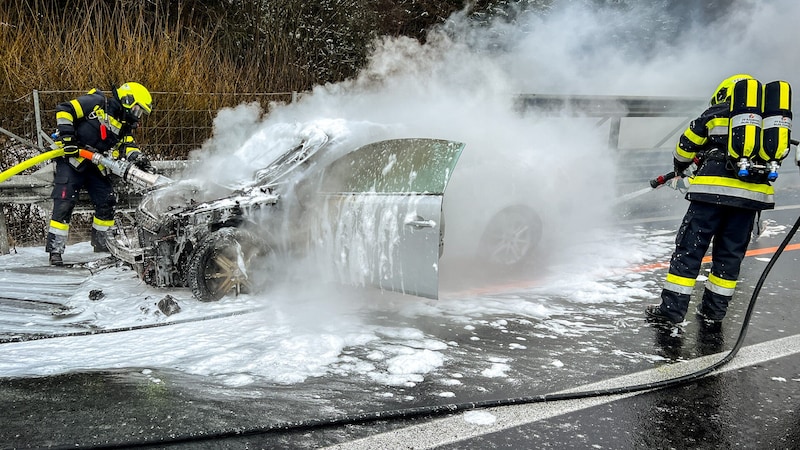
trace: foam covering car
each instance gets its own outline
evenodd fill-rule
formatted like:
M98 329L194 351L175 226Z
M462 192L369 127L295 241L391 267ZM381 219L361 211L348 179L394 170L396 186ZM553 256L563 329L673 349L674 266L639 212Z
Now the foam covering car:
M222 185L206 178L188 178L158 186L145 193L128 226L118 226L108 244L112 255L131 265L147 284L158 287L188 287L199 301L217 301L229 294L264 291L298 259L311 259L326 265L325 272L338 282L359 286L370 286L435 299L438 294L438 262L443 245L442 206L445 189L465 144L453 141L427 138L403 138L380 140L351 148L338 138L315 126L303 127L294 139L285 140L286 148L244 183Z

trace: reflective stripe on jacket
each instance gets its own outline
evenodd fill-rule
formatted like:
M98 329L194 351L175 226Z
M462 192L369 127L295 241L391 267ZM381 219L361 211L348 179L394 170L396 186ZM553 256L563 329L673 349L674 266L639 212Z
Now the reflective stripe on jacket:
M774 189L764 177L753 177L749 179L739 179L736 174L737 170L727 156L727 144L730 112L728 103L720 103L709 108L696 119L692 121L680 138L673 154L675 160L682 163L689 163L697 156L701 156L704 161L691 181L686 197L689 200L737 207L754 210L774 209Z
M124 110L120 102L115 98L106 97L101 91L94 89L75 99L57 105L56 111L57 128L61 136L74 136L80 146L88 146L103 153L113 150L110 156L116 159L138 149L131 134L131 127L123 121ZM71 164L76 167L89 163L80 157L70 158Z

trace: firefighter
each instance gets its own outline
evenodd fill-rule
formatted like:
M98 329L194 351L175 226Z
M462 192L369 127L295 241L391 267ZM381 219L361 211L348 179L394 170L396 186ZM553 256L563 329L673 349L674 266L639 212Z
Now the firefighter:
M701 321L701 325L719 327L735 290L741 264L746 252L757 213L762 210L774 208L774 190L764 173L755 173L743 178L737 172L736 161L730 157L729 127L735 123L731 118L738 115L731 112L731 98L735 84L741 80L756 80L748 74L738 74L725 79L718 87L711 100L711 106L691 122L679 140L674 151L674 171L681 176L697 156L702 156L702 163L691 180L686 197L690 204L678 230L668 272L661 294L661 304L646 307L647 321L675 324L684 320L704 255L712 243L712 264L710 273L705 284L701 302L697 305L696 314Z
M129 82L113 90L111 97L94 88L86 94L72 100L61 103L56 107L57 137L53 147L64 149L64 156L55 159L56 165L52 195L53 207L45 248L49 255L49 264L57 266L63 265L62 255L66 246L70 225L70 220L81 189L85 188L95 208L91 232L91 242L95 252L108 251L106 236L108 231L114 224L114 209L116 198L111 181L103 167L79 156L79 149L88 148L116 159L126 159L144 170L151 170L151 165L147 157L141 153L132 136L142 117L152 112L152 98L150 92L139 83Z

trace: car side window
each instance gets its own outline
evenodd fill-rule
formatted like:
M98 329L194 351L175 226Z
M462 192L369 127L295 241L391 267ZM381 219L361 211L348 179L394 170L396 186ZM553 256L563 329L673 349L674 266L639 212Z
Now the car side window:
M384 194L419 194L442 195L464 147L463 143L444 140L415 138L413 139L396 139L377 142L363 146L335 161L325 171L320 188L322 192L364 192Z

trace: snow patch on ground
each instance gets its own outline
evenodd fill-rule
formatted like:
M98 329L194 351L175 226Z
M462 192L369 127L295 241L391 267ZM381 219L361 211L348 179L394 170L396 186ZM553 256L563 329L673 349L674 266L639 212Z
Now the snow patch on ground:
M465 422L477 425L488 425L493 424L497 420L496 416L486 411L477 410L475 411L468 411L464 413L463 417Z

